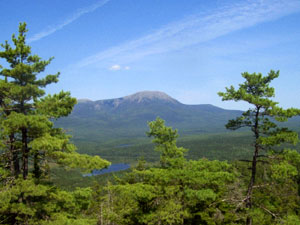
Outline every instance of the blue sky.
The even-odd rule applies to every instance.
[[[231,102],[222,102],[216,92],[224,90],[225,86],[236,85],[242,82],[241,72],[261,72],[265,74],[272,69],[281,71],[280,77],[272,83],[276,90],[276,100],[284,107],[300,107],[300,0],[238,0],[234,1],[214,0],[96,0],[83,1],[79,0],[65,1],[53,0],[49,1],[27,0],[1,0],[0,43],[10,39],[12,33],[16,33],[19,22],[26,22],[29,30],[27,37],[33,52],[46,59],[52,56],[56,57],[47,69],[47,73],[61,72],[60,82],[47,88],[48,93],[55,93],[62,89],[71,91],[73,96],[79,98],[87,98],[95,100],[120,97],[144,90],[155,90],[164,92],[186,104],[211,104],[230,109],[247,109],[247,104]]]

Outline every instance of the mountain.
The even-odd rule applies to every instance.
[[[178,140],[178,144],[189,149],[188,157],[194,159],[205,157],[212,159],[228,160],[240,158],[244,159],[251,155],[251,145],[252,141],[251,136],[247,129],[233,132],[227,132],[225,125],[229,119],[233,119],[241,115],[242,111],[234,110],[226,110],[209,104],[189,105],[183,104],[173,98],[162,92],[152,91],[145,91],[120,98],[104,100],[92,101],[88,99],[79,99],[71,115],[65,118],[62,118],[55,122],[56,126],[63,127],[73,136],[73,140],[80,153],[97,154],[110,161],[118,163],[128,163],[136,162],[137,158],[142,156],[149,161],[157,161],[159,158],[159,154],[153,150],[153,145],[151,145],[151,139],[146,137],[145,131],[148,131],[147,122],[154,120],[158,116],[165,120],[167,126],[171,126],[178,129],[180,136]],[[300,117],[291,120],[287,125],[292,128],[298,125],[300,121]]]
[[[112,99],[93,101],[86,99],[79,100],[72,113],[69,117],[58,120],[56,124],[65,128],[73,134],[75,139],[87,138],[90,140],[101,141],[114,138],[128,138],[145,137],[145,133],[148,129],[147,122],[155,120],[158,116],[165,120],[167,125],[179,129],[179,134],[216,132],[225,131],[224,126],[228,120],[241,114],[241,111],[233,110],[226,110],[209,104],[191,105],[183,104],[163,92],[153,91],[143,91],[124,97]]]

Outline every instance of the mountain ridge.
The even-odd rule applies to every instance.
[[[143,91],[135,94],[113,99],[108,99],[92,101],[86,99],[78,101],[74,108],[73,112],[67,117],[61,118],[55,122],[56,126],[65,128],[73,137],[73,140],[79,151],[83,153],[96,154],[101,153],[106,155],[117,154],[110,151],[118,152],[123,150],[115,146],[129,146],[134,147],[138,143],[152,143],[147,137],[145,133],[149,130],[147,123],[154,120],[159,117],[166,121],[166,125],[178,129],[180,136],[201,135],[211,133],[221,133],[226,132],[225,124],[231,119],[241,115],[243,111],[235,110],[228,110],[209,104],[187,105],[182,103],[162,92]]]
[[[85,98],[81,99],[77,99],[78,103],[82,103],[95,104],[97,109],[101,108],[100,107],[96,105],[110,105],[116,107],[123,103],[127,101],[127,102],[134,103],[132,102],[139,103],[148,103],[152,101],[163,101],[166,103],[171,103],[179,105],[182,105],[190,107],[195,107],[199,106],[206,107],[217,108],[221,110],[227,110],[220,107],[212,105],[213,104],[188,104],[182,103],[163,92],[159,91],[141,91],[133,94],[122,97],[106,99],[96,100],[92,100]],[[240,110],[235,110],[238,111]]]
[[[107,101],[119,102],[123,101],[127,101],[140,103],[147,100],[160,100],[168,102],[179,103],[181,103],[177,100],[176,100],[165,93],[160,91],[141,91],[133,94],[122,97],[116,98],[107,99],[95,100],[95,101],[85,98],[81,99],[77,99],[78,103],[83,103],[87,102],[100,103]]]
[[[167,125],[179,129],[181,133],[188,131],[214,132],[225,131],[225,125],[229,119],[235,118],[237,116],[241,115],[242,111],[234,110],[228,110],[208,104],[188,105],[181,103],[163,92],[153,91],[143,91],[134,94],[119,98],[93,101],[86,100],[78,102],[70,116],[58,120],[57,124],[72,131],[75,138],[79,135],[89,137],[96,136],[100,139],[105,136],[110,135],[115,138],[122,137],[134,138],[137,136],[144,136],[147,129],[147,122],[154,120],[159,117],[165,120]],[[84,129],[85,133],[82,132]]]

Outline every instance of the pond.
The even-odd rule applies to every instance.
[[[111,164],[111,166],[107,168],[99,170],[93,170],[91,173],[87,174],[83,174],[84,178],[86,176],[93,176],[100,175],[113,172],[116,172],[128,169],[130,168],[130,165],[129,164],[125,164],[122,163],[118,164]]]

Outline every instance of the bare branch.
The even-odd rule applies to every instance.
[[[276,214],[271,212],[271,211],[264,207],[260,205],[257,206],[262,209],[271,215],[273,216],[271,217],[278,218]]]

